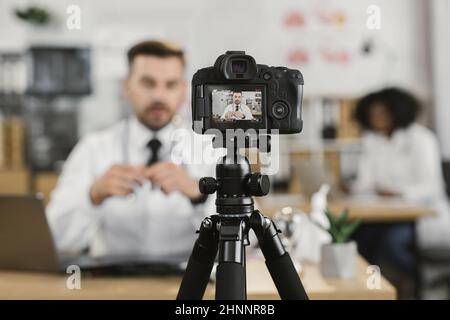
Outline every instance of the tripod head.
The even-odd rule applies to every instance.
[[[210,177],[201,178],[199,182],[200,193],[209,194],[217,193],[216,205],[217,213],[225,215],[240,217],[244,216],[248,216],[254,211],[254,203],[253,196],[263,196],[268,194],[270,187],[270,182],[268,176],[258,172],[252,173],[249,161],[246,156],[239,155],[237,143],[233,143],[232,149],[228,146],[226,155],[221,158],[216,165],[216,178]]]

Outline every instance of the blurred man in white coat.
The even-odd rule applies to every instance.
[[[164,257],[177,256],[188,256],[195,240],[195,230],[205,215],[213,214],[209,200],[199,192],[198,179],[202,176],[213,174],[213,166],[185,164],[179,165],[171,161],[172,151],[178,147],[171,137],[173,132],[182,126],[174,118],[185,97],[186,84],[184,78],[185,59],[182,50],[172,45],[155,41],[146,41],[133,46],[128,53],[129,72],[124,84],[124,92],[134,110],[132,116],[103,131],[93,133],[85,137],[77,144],[65,164],[57,186],[53,193],[47,211],[49,222],[59,251],[78,254],[86,253],[93,257],[103,256],[138,255]],[[180,148],[190,148],[188,144]],[[193,135],[192,130],[185,130]],[[102,112],[100,105],[98,111]]]

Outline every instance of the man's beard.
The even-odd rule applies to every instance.
[[[137,115],[138,118],[141,123],[151,130],[155,131],[161,129],[167,125],[171,120],[173,115],[170,116],[167,122],[161,123],[157,120],[152,119],[152,117],[150,113],[155,110],[160,110],[164,112],[170,113],[170,108],[165,103],[157,101],[157,102],[152,103],[150,106],[146,107],[142,113]]]

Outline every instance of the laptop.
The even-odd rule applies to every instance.
[[[30,195],[25,196],[19,195],[0,195],[0,269],[36,271],[43,272],[66,272],[67,267],[71,265],[78,265],[82,271],[87,271],[95,275],[127,275],[134,274],[141,275],[155,274],[159,275],[168,274],[183,274],[187,259],[183,256],[165,258],[126,255],[110,256],[95,258],[88,256],[68,256],[58,254],[46,217],[42,197]]]
[[[323,163],[319,161],[307,160],[302,160],[295,164],[295,167],[298,172],[298,177],[300,181],[302,193],[306,198],[310,199],[312,195],[318,191],[323,184],[328,184],[330,188],[329,196],[333,198],[340,198],[343,196],[336,184],[333,180],[329,171]]]

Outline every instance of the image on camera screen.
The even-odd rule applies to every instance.
[[[258,89],[252,91],[220,89],[214,89],[212,92],[212,115],[215,122],[226,122],[244,121],[261,122],[262,116],[262,91]]]

